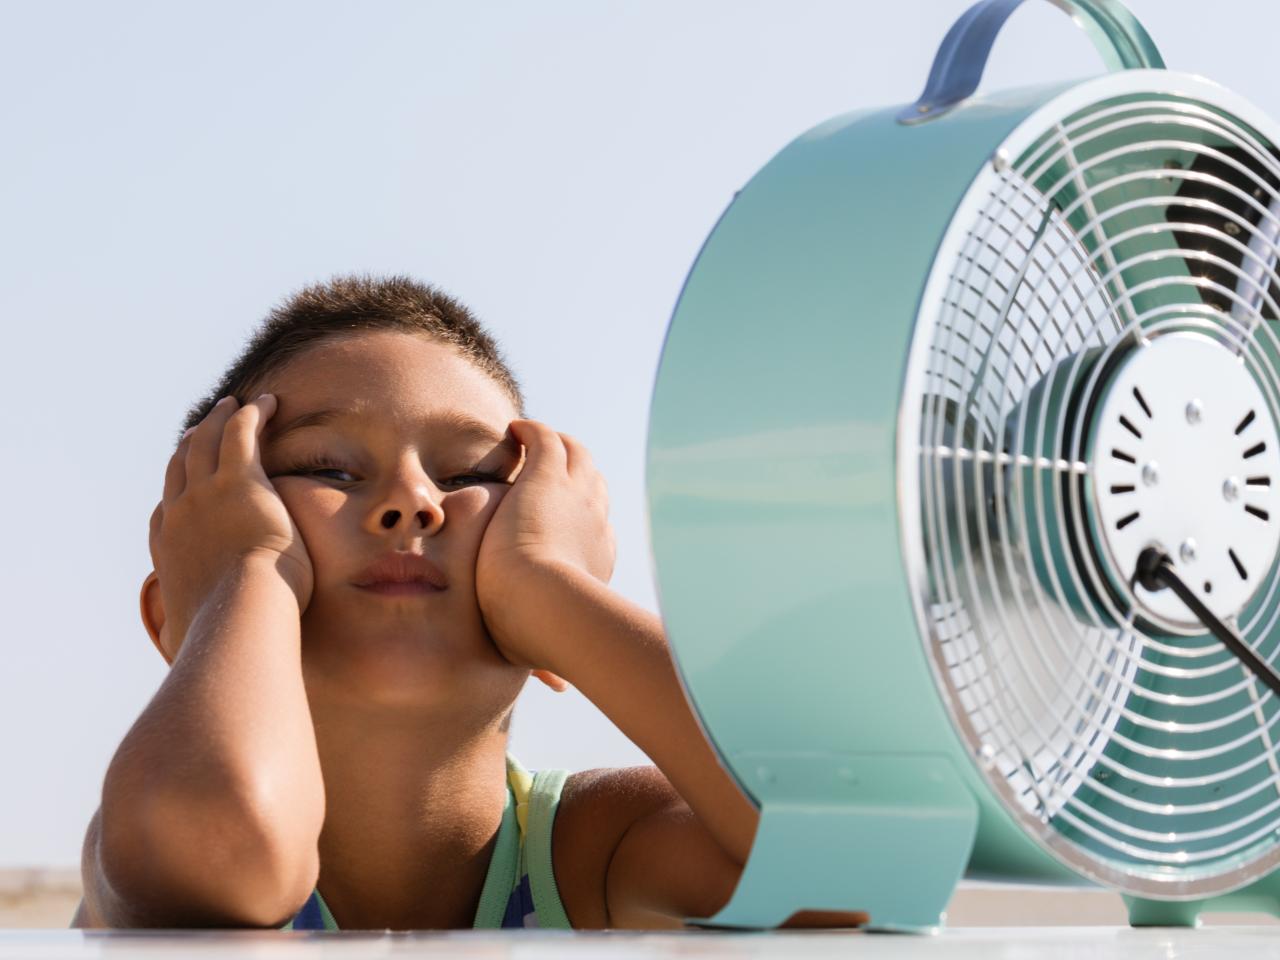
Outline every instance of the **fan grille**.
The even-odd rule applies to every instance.
[[[1204,630],[1155,626],[1099,552],[1090,501],[1090,418],[1110,374],[1129,352],[1159,336],[1194,330],[1238,354],[1267,401],[1266,416],[1278,421],[1276,236],[1280,233],[1280,165],[1273,146],[1250,127],[1210,104],[1155,93],[1103,100],[1058,122],[1015,158],[1000,151],[978,179],[985,200],[954,261],[925,362],[919,469],[922,529],[928,581],[929,648],[949,702],[982,770],[1024,824],[1078,861],[1105,863],[1110,876],[1214,877],[1275,856],[1280,829],[1280,705]],[[1274,561],[1237,619],[1236,627],[1264,658],[1277,661],[1280,598]]]

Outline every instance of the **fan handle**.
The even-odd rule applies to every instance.
[[[981,0],[966,11],[949,30],[937,52],[924,90],[919,99],[898,113],[898,121],[908,124],[924,122],[941,115],[973,94],[979,84],[996,37],[1009,16],[1021,5],[1022,0]],[[1049,0],[1085,29],[1110,71],[1147,68],[1164,69],[1164,61],[1149,34],[1132,13],[1117,0]]]

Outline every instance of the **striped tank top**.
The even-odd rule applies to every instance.
[[[560,899],[552,868],[551,841],[555,815],[567,772],[560,770],[529,773],[508,753],[507,760],[507,798],[504,812],[473,925],[475,929],[520,928],[572,929]],[[338,926],[317,889],[284,930],[339,930]]]

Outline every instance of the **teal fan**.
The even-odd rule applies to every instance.
[[[834,118],[793,141],[736,195],[692,267],[669,329],[653,399],[648,456],[650,522],[661,608],[689,696],[724,764],[763,812],[745,876],[715,925],[775,926],[800,909],[865,910],[880,929],[934,928],[960,877],[1111,887],[1126,894],[1132,923],[1192,923],[1203,908],[1280,911],[1280,706],[1263,673],[1278,657],[1280,506],[1277,238],[1280,234],[1280,157],[1276,125],[1250,104],[1206,79],[1168,71],[1143,27],[1115,0],[1052,0],[1088,31],[1111,71],[1087,82],[974,97],[995,37],[1019,0],[987,0],[971,8],[947,34],[918,103]],[[1199,610],[1138,571],[1153,550]],[[1250,669],[1213,634],[1214,622],[1264,662]]]

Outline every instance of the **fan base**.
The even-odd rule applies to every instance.
[[[1280,871],[1240,889],[1214,898],[1187,900],[1152,900],[1125,895],[1123,898],[1127,907],[1131,926],[1197,927],[1201,912],[1260,913],[1280,917]]]
[[[942,924],[944,910],[967,866],[977,827],[978,807],[948,759],[934,756],[769,757],[778,797],[763,804],[758,830],[747,866],[729,903],[714,918],[689,920],[693,925],[745,929],[776,928],[801,912],[858,912],[870,915],[864,929],[911,932],[932,932]],[[848,773],[845,799],[809,790],[813,780],[804,773],[809,766],[837,766]]]

